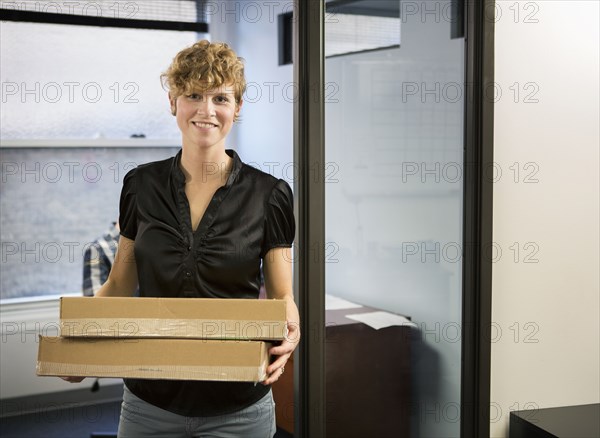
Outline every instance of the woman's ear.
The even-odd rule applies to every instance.
[[[239,120],[239,114],[241,110],[243,103],[243,99],[240,99],[239,102],[237,102],[236,106],[236,110],[234,116],[234,122],[240,121]]]
[[[175,99],[172,97],[170,92],[169,91],[168,95],[170,106],[171,113],[174,117],[176,114],[176,99]]]

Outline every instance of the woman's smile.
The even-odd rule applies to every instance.
[[[225,147],[225,140],[233,125],[235,117],[242,104],[235,101],[233,85],[225,85],[213,89],[202,91],[194,91],[178,96],[172,104],[176,106],[176,113],[177,123],[182,133],[183,147],[210,147],[214,146]]]

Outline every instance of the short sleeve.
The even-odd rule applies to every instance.
[[[279,179],[273,188],[266,204],[264,237],[261,252],[261,257],[264,257],[269,250],[278,247],[291,247],[295,236],[295,223],[293,211],[293,195],[290,187],[284,180]]]
[[[135,240],[137,233],[137,213],[136,190],[136,169],[132,169],[125,176],[120,198],[119,215],[120,234],[128,239]]]

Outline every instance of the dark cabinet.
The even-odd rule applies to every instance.
[[[326,426],[327,438],[356,438],[373,437],[384,438],[388,437],[401,438],[409,436],[410,368],[410,326],[394,326],[376,330],[365,324],[345,317],[345,315],[368,312],[379,310],[365,307],[359,309],[337,310],[327,310],[326,315],[327,324],[326,331]],[[278,426],[293,434],[293,380],[292,373],[287,373],[272,387],[276,404]]]
[[[529,410],[515,411],[510,413],[509,438],[517,438],[600,438],[600,404],[583,405]]]

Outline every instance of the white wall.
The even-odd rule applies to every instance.
[[[492,413],[491,434],[494,438],[508,436],[509,410],[595,403],[600,402],[599,325],[599,126],[599,38],[598,29],[599,3],[595,1],[533,1],[526,11],[524,2],[500,1],[496,7],[503,12],[496,24],[495,44],[495,81],[503,93],[495,107],[495,163],[503,173],[494,186],[494,240],[503,253],[493,266],[493,331],[491,390]],[[509,86],[519,82],[521,92],[517,100]],[[533,91],[538,103],[524,103],[523,98]],[[511,167],[515,161],[520,169],[518,182]],[[519,19],[515,19],[514,3],[521,7]],[[526,23],[527,13],[529,20],[537,18],[538,23]],[[525,183],[525,176],[539,181]],[[537,263],[525,263],[526,255]],[[517,245],[521,251],[515,260]]]
[[[279,178],[284,178],[292,187],[294,174],[293,161],[293,108],[294,90],[292,65],[278,66],[278,31],[277,16],[282,13],[291,11],[292,1],[264,2],[244,2],[228,0],[211,2],[210,17],[211,41],[224,41],[231,45],[239,56],[245,59],[245,74],[248,85],[241,113],[241,121],[236,124],[229,137],[227,146],[236,150],[243,161]]]

